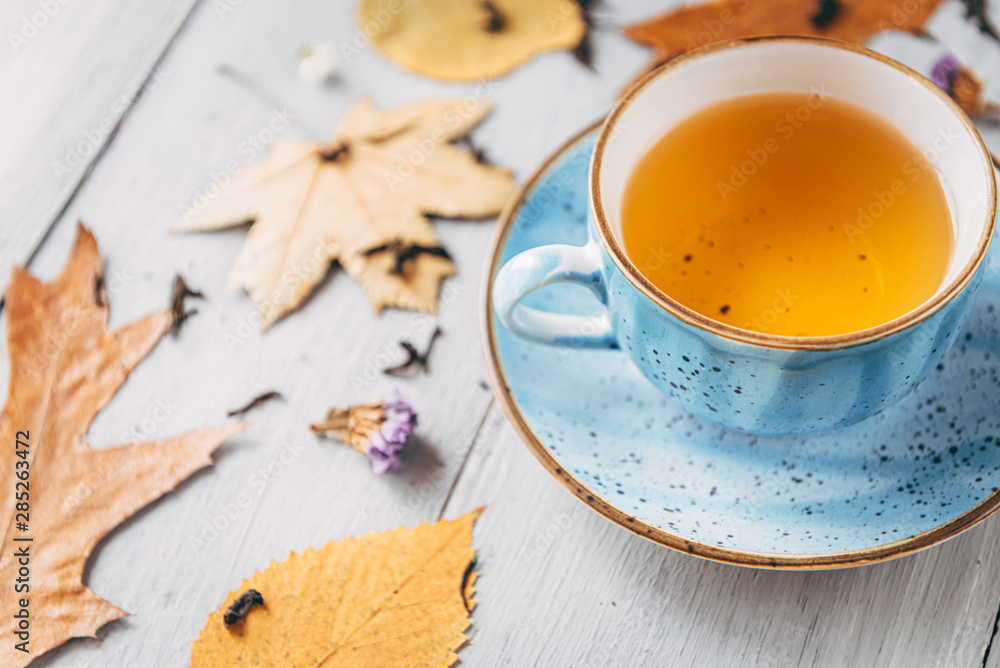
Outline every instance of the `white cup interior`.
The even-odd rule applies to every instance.
[[[848,46],[836,47],[823,42],[782,38],[774,40],[749,41],[696,55],[662,71],[644,85],[604,130],[608,137],[599,168],[598,183],[600,203],[615,239],[621,249],[621,210],[624,190],[635,163],[670,129],[699,110],[730,98],[765,92],[823,90],[835,97],[857,104],[881,115],[901,130],[928,159],[934,167],[948,197],[955,234],[954,251],[944,279],[931,301],[957,279],[981,250],[983,233],[990,226],[995,186],[991,164],[973,127],[940,90],[920,76]]]

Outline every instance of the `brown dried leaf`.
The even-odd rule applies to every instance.
[[[0,551],[0,609],[4,609],[0,666],[19,666],[74,637],[93,636],[102,625],[127,614],[82,585],[83,568],[93,548],[109,531],[197,470],[211,463],[210,455],[224,439],[243,428],[242,424],[197,429],[171,438],[111,448],[91,449],[83,440],[95,415],[112,399],[131,371],[173,325],[170,309],[163,309],[113,332],[107,329],[108,303],[95,299],[95,280],[103,271],[95,239],[81,224],[72,252],[61,274],[51,283],[41,283],[22,268],[15,268],[6,296],[7,344],[10,363],[9,391],[0,419],[0,487],[0,516],[6,525]],[[30,654],[15,650],[16,612],[23,597],[30,601]],[[29,550],[30,592],[16,592],[14,586],[21,564],[16,553],[23,546]],[[28,491],[27,531],[19,529],[15,496],[15,482],[28,482],[16,491]],[[14,446],[19,438],[29,447]],[[28,470],[26,481],[16,475]],[[27,449],[25,459],[16,454]]]
[[[544,51],[573,48],[580,44],[587,30],[582,10],[575,0],[361,0],[357,9],[358,23],[382,53],[408,70],[447,81],[477,81],[499,77]]]
[[[497,214],[515,188],[509,171],[477,163],[473,155],[449,142],[466,134],[487,115],[491,106],[480,100],[442,100],[417,103],[382,111],[376,110],[368,98],[362,98],[346,113],[329,144],[296,140],[276,141],[269,158],[242,171],[223,192],[200,211],[190,210],[173,228],[177,231],[209,231],[254,221],[227,279],[226,288],[244,287],[262,315],[263,329],[296,308],[321,280],[334,260],[362,285],[377,312],[387,306],[434,312],[442,278],[455,273],[450,259],[422,253],[405,263],[400,274],[392,252],[365,254],[368,250],[395,242],[433,247],[439,244],[426,215],[475,218]]]
[[[623,27],[625,35],[637,43],[654,48],[654,59],[646,71],[680,54],[698,47],[726,40],[769,35],[792,35],[819,36],[863,44],[880,32],[891,30],[922,33],[924,25],[943,0],[923,0],[919,2],[901,3],[896,0],[839,0],[835,11],[821,12],[821,3],[816,0],[770,0],[763,2],[748,0],[716,0],[712,2],[688,5],[665,13],[657,17]]]
[[[455,651],[465,642],[476,576],[473,570],[472,528],[481,509],[452,520],[428,524],[329,543],[318,550],[309,549],[272,565],[242,583],[208,619],[192,648],[191,668],[223,668],[231,666],[279,666],[286,668],[321,666],[359,667],[376,666],[418,666],[444,668],[458,660]],[[225,612],[248,588],[259,592],[264,601],[227,629],[222,618]]]

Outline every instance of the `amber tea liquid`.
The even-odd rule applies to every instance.
[[[754,331],[793,336],[827,336],[867,329],[900,317],[928,300],[942,283],[955,241],[946,195],[930,163],[902,133],[874,113],[842,100],[819,94],[781,92],[752,95],[718,103],[681,122],[660,139],[635,167],[626,188],[622,209],[622,235],[625,251],[643,275],[673,299],[714,320]]]

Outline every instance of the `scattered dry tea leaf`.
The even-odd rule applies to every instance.
[[[984,34],[989,36],[1000,43],[1000,35],[989,16],[989,12],[987,8],[987,0],[961,0],[966,10],[966,18],[975,23],[977,28]]]
[[[828,37],[854,43],[863,44],[880,32],[892,30],[922,33],[924,25],[943,0],[923,0],[919,2],[903,3],[893,0],[772,0],[763,3],[750,0],[716,0],[712,2],[687,5],[650,19],[625,26],[624,32],[631,40],[654,49],[654,59],[643,73],[682,53],[707,44],[733,39],[770,35],[799,35]]]
[[[256,589],[249,589],[236,597],[235,601],[227,608],[223,614],[223,622],[225,627],[228,628],[238,623],[256,606],[264,606],[263,596]]]
[[[279,666],[286,668],[321,666],[399,666],[450,667],[457,659],[456,650],[465,642],[476,576],[473,567],[472,529],[481,509],[452,520],[406,528],[328,543],[318,550],[309,549],[258,572],[230,593],[218,610],[210,614],[192,649],[191,668],[223,668],[231,666]],[[258,592],[264,603],[249,610],[227,629],[222,615],[250,588]]]
[[[510,171],[478,163],[470,152],[449,143],[475,127],[491,109],[485,102],[459,99],[419,102],[379,112],[368,98],[362,98],[348,111],[328,144],[295,140],[276,141],[267,159],[242,171],[214,200],[200,210],[189,209],[173,229],[177,231],[211,231],[254,221],[227,279],[226,288],[244,287],[261,313],[263,329],[300,305],[336,261],[360,283],[378,312],[387,306],[434,312],[442,279],[454,273],[452,260],[432,252],[413,252],[401,261],[398,255],[411,247],[438,248],[438,241],[426,215],[474,218],[496,215],[514,190]]]
[[[280,392],[276,391],[267,391],[255,397],[242,406],[238,408],[227,411],[227,417],[234,417],[243,415],[259,406],[271,401],[282,399],[284,398]]]
[[[420,372],[427,373],[429,369],[429,357],[435,342],[442,333],[440,327],[435,327],[423,353],[419,352],[415,346],[408,340],[400,340],[399,344],[407,355],[407,359],[403,362],[383,369],[383,373],[387,375],[412,375]]]
[[[395,62],[412,71],[446,81],[477,81],[499,77],[544,51],[576,48],[584,39],[588,29],[581,8],[575,0],[361,0],[357,9],[358,23],[380,51]]]
[[[171,329],[171,333],[176,337],[179,333],[182,326],[190,317],[198,313],[197,309],[189,309],[185,306],[187,298],[204,299],[203,293],[188,286],[180,274],[175,276],[172,293],[171,307],[173,322]]]
[[[0,420],[0,485],[0,517],[6,523],[0,553],[0,609],[4,610],[0,666],[25,666],[36,657],[74,637],[94,636],[99,627],[127,614],[87,589],[81,581],[85,563],[96,544],[118,524],[211,461],[210,455],[224,439],[243,428],[241,424],[198,429],[171,438],[111,448],[91,449],[83,440],[94,417],[112,399],[131,371],[172,327],[171,309],[164,309],[114,331],[107,330],[108,302],[95,300],[95,279],[103,273],[97,245],[91,233],[80,225],[72,252],[61,274],[51,283],[41,283],[22,268],[15,268],[6,295],[7,340],[10,368],[9,390]],[[20,620],[15,617],[28,601],[30,654],[16,650]],[[14,591],[21,567],[30,570],[30,591]]]

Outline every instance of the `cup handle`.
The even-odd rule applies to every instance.
[[[499,320],[508,330],[525,339],[552,345],[580,348],[619,348],[606,308],[601,315],[593,317],[578,315],[548,313],[520,305],[521,300],[535,290],[547,285],[563,282],[578,284],[588,288],[602,304],[607,305],[607,292],[602,273],[602,263],[600,250],[596,243],[591,242],[583,246],[555,244],[533,248],[522,252],[509,260],[498,272],[493,285],[493,309]]]

